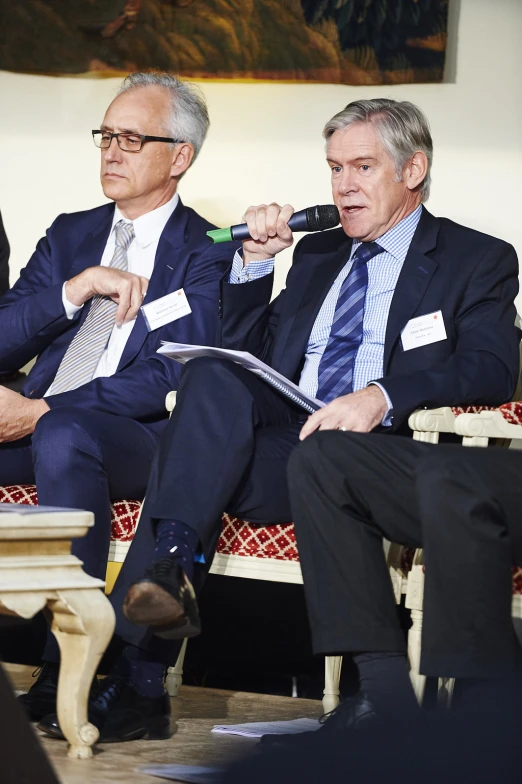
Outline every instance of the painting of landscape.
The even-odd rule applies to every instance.
[[[115,75],[131,71],[158,68],[194,78],[300,81],[364,85],[441,81],[443,76],[449,0],[2,0],[0,15],[0,69],[28,73],[59,75]]]

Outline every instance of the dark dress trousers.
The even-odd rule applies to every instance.
[[[156,354],[162,340],[198,343],[215,343],[215,316],[219,298],[219,283],[235,245],[211,245],[205,233],[212,226],[191,209],[179,202],[163,231],[158,244],[153,271],[144,304],[183,287],[193,313],[150,332],[140,311],[113,376],[97,378],[77,389],[45,398],[51,410],[40,419],[32,436],[0,445],[0,485],[36,482],[40,503],[94,511],[96,524],[86,537],[73,542],[73,551],[83,561],[87,573],[104,579],[110,538],[110,499],[143,497],[155,448],[167,421],[165,395],[178,386],[180,365]],[[88,314],[89,300],[73,320],[67,319],[62,302],[62,283],[89,267],[99,265],[112,225],[115,205],[109,204],[88,211],[59,216],[41,241],[12,289],[0,301],[0,370],[17,369],[35,356],[39,357],[24,383],[23,394],[30,398],[42,398],[52,382],[66,350]]]
[[[197,531],[208,563],[211,558],[220,532],[221,512],[226,511],[257,524],[292,520],[285,471],[306,414],[250,373],[230,362],[201,358],[187,363],[181,378],[175,411],[163,434],[151,474],[140,525],[111,597],[117,614],[117,632],[128,642],[166,652],[168,644],[152,637],[148,630],[128,624],[120,610],[129,585],[143,573],[144,566],[153,561],[156,519],[178,519]],[[391,433],[407,430],[407,417],[414,409],[424,406],[488,403],[495,405],[510,399],[517,382],[519,361],[514,299],[518,290],[518,265],[514,249],[507,243],[431,215],[424,208],[393,295],[386,331],[383,383],[393,401],[394,415]],[[298,383],[314,321],[331,286],[350,256],[351,240],[340,229],[306,236],[296,247],[285,290],[270,304],[273,275],[240,285],[222,281],[219,320],[222,347],[249,351],[292,380]],[[400,333],[411,318],[442,310],[448,339],[409,351],[402,351]]]
[[[378,434],[357,434],[334,431],[313,434],[294,451],[289,466],[289,480],[301,565],[315,653],[327,654],[370,651],[404,651],[404,636],[398,622],[395,602],[381,538],[406,545],[424,548],[425,580],[421,672],[432,677],[509,677],[520,664],[520,647],[515,638],[511,616],[512,566],[522,564],[522,453],[515,450],[466,448],[456,445],[425,445],[404,437],[386,438]]]

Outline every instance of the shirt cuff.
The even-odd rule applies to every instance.
[[[380,383],[374,381],[370,381],[368,386],[373,385],[377,386],[383,394],[386,400],[388,408],[386,412],[381,421],[381,425],[385,427],[390,427],[393,422],[393,405],[389,396],[386,390]]]
[[[68,319],[72,319],[83,307],[83,305],[78,306],[72,303],[67,299],[66,294],[66,281],[63,285],[62,290],[62,301],[66,315]]]
[[[265,276],[271,273],[274,267],[274,258],[263,260],[249,262],[246,266],[243,266],[243,260],[239,252],[240,251],[236,251],[233,261],[228,283],[239,284],[249,282]]]

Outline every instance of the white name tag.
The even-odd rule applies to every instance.
[[[140,308],[142,312],[149,331],[152,331],[191,313],[191,309],[183,289],[178,290],[145,305]]]
[[[401,338],[404,351],[406,351],[444,340],[448,339],[441,310],[409,320],[401,334]]]

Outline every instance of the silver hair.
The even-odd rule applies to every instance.
[[[371,123],[376,127],[383,145],[392,158],[395,166],[397,180],[401,181],[404,166],[417,151],[425,152],[428,162],[427,174],[421,185],[420,193],[423,202],[428,201],[431,184],[431,168],[433,157],[433,145],[428,120],[422,111],[411,102],[380,98],[381,99],[361,100],[352,102],[330,120],[323,129],[323,135],[327,142],[337,130],[343,130],[355,123]]]
[[[169,91],[171,99],[171,106],[170,119],[167,130],[173,138],[179,139],[194,145],[194,160],[195,160],[204,142],[210,123],[207,106],[201,90],[195,84],[181,79],[167,72],[153,71],[132,73],[125,78],[119,90],[118,95],[136,89],[157,86],[164,88]]]

